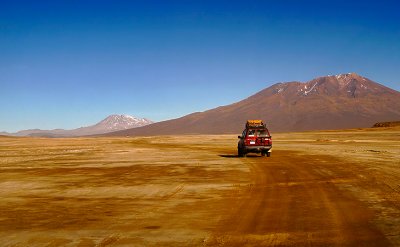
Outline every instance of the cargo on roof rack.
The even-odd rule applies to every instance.
[[[253,127],[253,128],[260,127],[264,127],[264,128],[266,127],[262,120],[247,120],[246,124],[246,128]]]

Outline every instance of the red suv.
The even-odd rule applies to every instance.
[[[260,120],[248,120],[245,128],[241,136],[238,136],[239,140],[238,145],[238,157],[244,157],[248,153],[261,153],[262,156],[270,157],[272,146],[272,138],[265,124]]]

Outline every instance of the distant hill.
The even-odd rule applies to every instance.
[[[390,121],[394,119],[400,119],[400,92],[389,88],[354,73],[336,75],[320,77],[304,83],[295,81],[296,82],[277,83],[239,102],[230,105],[218,107],[204,112],[198,112],[176,119],[156,123],[143,127],[109,133],[108,136],[143,135],[184,134],[207,134],[238,133],[242,131],[245,122],[249,119],[264,119],[272,132],[352,128],[371,127],[375,122]]]
[[[32,129],[28,130],[24,130],[14,133],[8,133],[2,132],[1,134],[7,135],[20,136],[25,136],[48,137],[67,137],[80,136],[102,134],[111,132],[121,130],[129,129],[144,126],[153,123],[153,121],[147,119],[134,117],[127,115],[111,115],[98,123],[90,126],[69,130],[60,129],[48,130]]]
[[[373,125],[374,128],[383,127],[395,127],[400,126],[400,121],[395,121],[391,122],[380,122]]]

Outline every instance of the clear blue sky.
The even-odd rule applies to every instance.
[[[189,1],[98,1],[36,1],[0,0],[0,131],[14,131],[31,128],[51,129],[56,128],[73,128],[92,124],[113,113],[124,113],[159,121],[178,117],[197,111],[201,111],[238,101],[277,82],[294,81],[307,81],[322,75],[354,72],[400,91],[400,4],[395,1],[275,1]]]

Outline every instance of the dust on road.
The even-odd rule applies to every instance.
[[[270,158],[251,156],[244,158],[236,158],[236,136],[189,136],[167,137],[46,139],[42,138],[0,138],[0,246],[220,246],[400,246],[400,131],[388,129],[380,131],[312,132],[274,135],[274,150]]]

